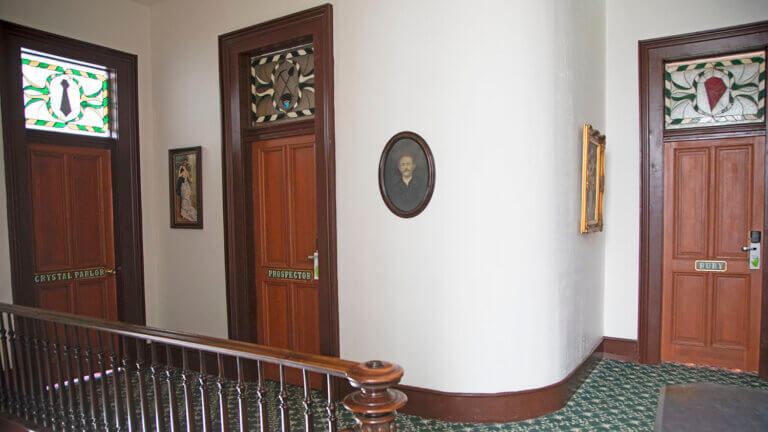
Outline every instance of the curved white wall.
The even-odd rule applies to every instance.
[[[340,0],[334,2],[334,30],[339,293],[342,357],[360,360],[380,358],[397,362],[406,368],[405,384],[458,392],[498,392],[540,387],[559,381],[581,362],[602,336],[603,234],[578,235],[581,157],[580,128],[585,121],[604,128],[604,1],[476,1]],[[217,38],[220,34],[321,4],[316,0],[269,1],[223,0],[217,2],[166,0],[148,8],[151,32],[151,117],[152,139],[143,139],[143,195],[145,218],[145,262],[148,268],[147,324],[226,337],[219,97]],[[399,130],[415,130],[429,142],[436,161],[437,181],[432,201],[419,217],[404,220],[391,214],[380,199],[377,182],[378,159],[386,141]],[[202,144],[205,169],[205,230],[167,229],[166,149]],[[46,20],[40,23],[44,29],[77,36],[73,30],[53,28]]]
[[[602,235],[578,235],[580,160],[579,127],[585,120],[603,126],[602,3],[564,2],[439,2],[390,1],[386,2],[340,2],[335,5],[336,122],[339,248],[339,277],[342,355],[351,358],[385,357],[406,366],[405,383],[447,391],[492,392],[538,387],[558,381],[579,363],[601,336],[602,268]],[[380,152],[389,137],[399,130],[415,130],[427,140],[434,154],[437,169],[435,194],[425,212],[412,220],[393,216],[381,201],[375,172]]]

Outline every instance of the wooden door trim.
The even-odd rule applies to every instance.
[[[20,46],[106,66],[115,71],[114,87],[120,96],[120,107],[114,111],[120,131],[115,138],[101,138],[83,137],[84,146],[110,149],[112,154],[113,213],[116,219],[114,224],[116,264],[120,266],[120,276],[117,281],[118,319],[137,324],[145,324],[145,305],[141,206],[138,113],[138,90],[137,55],[131,54],[0,20],[0,88],[2,99],[3,138],[13,299],[18,304],[34,306],[32,280],[23,276],[35,273],[32,255],[23,253],[32,244],[31,231],[31,201],[28,188],[29,166],[25,142],[42,138],[48,144],[73,145],[74,137],[70,134],[26,130],[21,105],[21,63],[16,49]]]
[[[219,36],[219,52],[223,141],[222,149],[227,310],[229,339],[256,341],[256,320],[252,315],[257,303],[252,287],[255,279],[254,270],[252,212],[250,158],[250,147],[243,144],[248,140],[267,139],[314,133],[317,144],[316,162],[317,166],[318,246],[320,257],[320,295],[321,345],[322,355],[339,356],[339,337],[336,259],[335,170],[334,132],[332,6],[327,4]],[[251,127],[247,116],[250,100],[246,63],[248,56],[312,41],[315,51],[315,119],[301,120],[258,128]]]
[[[664,132],[663,101],[663,62],[720,55],[751,50],[765,50],[768,45],[768,20],[750,24],[656,39],[639,41],[640,145],[641,164],[640,175],[640,222],[638,332],[639,358],[641,363],[656,364],[660,363],[663,252],[664,142],[673,141],[765,135],[766,123],[746,125],[717,126]],[[768,379],[768,268],[763,267],[759,374],[761,378]],[[768,234],[768,198],[766,208],[763,232]],[[768,250],[763,239],[763,257]],[[768,191],[768,175],[766,175],[766,191]]]

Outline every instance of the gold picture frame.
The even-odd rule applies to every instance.
[[[580,232],[585,233],[603,231],[603,207],[604,185],[605,180],[604,176],[605,136],[588,124],[583,124],[582,169],[582,186]]]

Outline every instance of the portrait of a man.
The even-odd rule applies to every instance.
[[[399,216],[404,217],[415,216],[425,207],[430,198],[434,181],[434,169],[431,152],[422,138],[410,132],[402,132],[391,139],[385,148],[380,164],[380,185],[385,202],[392,211]]]

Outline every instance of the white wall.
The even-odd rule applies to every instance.
[[[120,50],[138,55],[139,113],[142,177],[144,253],[146,286],[148,291],[158,286],[158,263],[162,259],[157,252],[156,234],[158,227],[155,215],[168,210],[153,197],[157,195],[153,189],[161,188],[167,192],[167,187],[162,181],[166,177],[155,178],[159,171],[146,168],[166,159],[153,150],[153,131],[149,26],[149,11],[147,7],[123,0],[73,0],[61,1],[39,0],[9,1],[2,0],[0,4],[0,19]],[[4,168],[0,159],[0,301],[11,302],[10,263],[8,245],[6,193]],[[167,226],[167,220],[162,220]]]
[[[406,384],[459,392],[498,392],[545,386],[563,378],[586,356],[602,336],[604,234],[579,235],[580,175],[580,124],[587,122],[605,128],[604,89],[605,2],[601,1],[474,1],[340,0],[334,2],[334,28],[339,294],[342,357],[359,360],[381,358],[403,364]],[[118,33],[129,33],[111,40],[98,36],[115,30],[99,28],[96,35],[75,26],[81,19],[69,14],[67,27],[36,17],[40,8],[24,3],[1,9],[3,18],[138,53],[142,70],[142,160],[147,308],[148,325],[226,337],[221,161],[221,147],[217,39],[220,34],[321,4],[322,0],[259,1],[247,0],[196,1],[166,0],[148,8],[150,40],[146,40],[145,12],[132,21],[131,13],[113,13],[141,7],[124,2],[102,6],[101,1],[83,1],[66,6],[72,12],[97,4],[102,17],[125,15]],[[430,143],[436,161],[437,181],[432,201],[420,216],[405,220],[390,214],[380,197],[377,182],[378,159],[386,141],[399,130],[416,130]],[[205,230],[170,230],[167,224],[167,148],[202,145],[206,181]],[[140,46],[128,46],[127,37],[140,39]]]
[[[405,365],[405,383],[449,391],[492,392],[543,386],[564,378],[602,336],[603,235],[579,236],[580,125],[587,120],[603,127],[603,73],[604,19],[602,2],[384,1],[334,1],[336,149],[341,356],[353,359],[385,358]],[[217,35],[313,6],[322,1],[261,2],[232,0],[213,3],[166,0],[152,7],[152,53],[157,149],[202,144],[207,173],[205,231],[160,230],[167,284],[153,293],[149,307],[153,324],[226,335],[220,172],[220,109],[218,105]],[[392,216],[380,199],[376,175],[379,156],[387,139],[400,130],[413,130],[425,137],[435,155],[437,184],[431,203],[420,216],[407,220]]]
[[[605,237],[605,336],[637,338],[639,226],[639,152],[638,40],[648,39],[759,21],[768,19],[768,2],[761,0],[722,1],[718,0],[648,0],[644,1],[606,1],[606,90],[607,150],[606,154]]]

